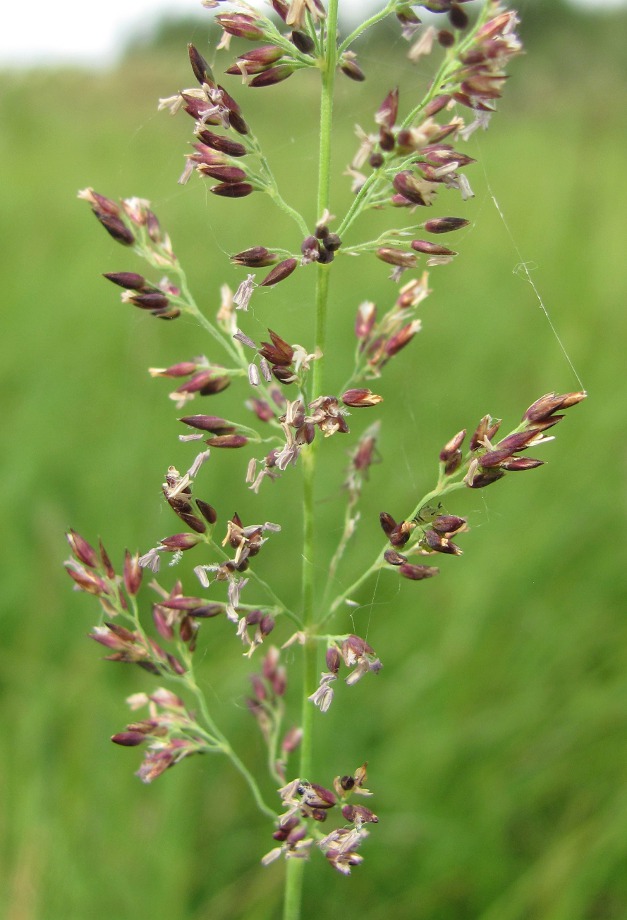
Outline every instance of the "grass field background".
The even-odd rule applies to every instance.
[[[627,913],[627,626],[625,606],[625,347],[627,328],[625,121],[624,15],[580,19],[557,4],[524,6],[527,55],[517,61],[491,131],[468,144],[479,163],[468,170],[476,195],[464,212],[474,223],[455,240],[460,255],[452,266],[433,269],[422,334],[390,365],[379,389],[386,402],[352,421],[357,434],[379,414],[382,420],[381,457],[365,495],[363,527],[347,559],[342,583],[380,548],[379,511],[401,517],[433,483],[438,449],[452,434],[489,412],[514,425],[527,405],[544,392],[578,390],[578,383],[520,266],[527,263],[556,329],[591,398],[570,412],[543,453],[547,466],[458,499],[450,510],[470,518],[461,559],[444,559],[439,579],[401,586],[393,576],[363,590],[355,620],[384,661],[383,673],[344,692],[318,726],[316,780],[324,784],[368,759],[379,822],[364,849],[366,864],[345,880],[314,859],[307,871],[305,917],[414,920],[623,920]],[[288,241],[288,228],[259,195],[236,203],[217,200],[198,183],[176,185],[192,122],[155,113],[156,100],[190,84],[184,41],[206,47],[206,29],[196,23],[182,40],[134,50],[114,72],[35,71],[0,74],[0,120],[4,532],[0,635],[0,908],[8,920],[167,920],[269,920],[280,916],[283,865],[258,866],[271,841],[238,778],[219,760],[191,759],[146,787],[134,776],[140,754],[111,745],[108,737],[127,723],[126,695],[155,685],[147,675],[103,662],[98,647],[85,638],[97,614],[89,598],[74,593],[61,565],[68,552],[62,534],[70,525],[93,541],[99,534],[117,561],[126,547],[146,549],[177,526],[159,495],[166,466],[187,467],[191,450],[180,444],[166,381],[151,381],[145,370],[212,350],[198,329],[184,320],[166,325],[123,306],[100,273],[141,267],[100,229],[75,192],[88,184],[105,195],[149,197],[187,268],[197,299],[211,313],[218,305],[220,284],[242,278],[223,255],[258,243]],[[280,177],[285,196],[315,218],[307,197],[316,172],[315,83],[297,76],[278,87],[238,96]],[[218,506],[223,521],[237,509],[246,522],[280,519],[284,529],[259,556],[260,571],[298,604],[299,473],[293,470],[255,499],[240,486],[247,459],[212,457],[197,494]],[[373,111],[397,80],[406,106],[428,76],[405,65],[398,39],[385,35],[359,55],[369,80],[338,85],[335,214],[349,201],[343,165],[352,156],[354,122],[369,128]],[[202,677],[216,714],[250,765],[264,754],[244,704],[249,669],[224,622],[204,624]],[[355,308],[366,297],[384,306],[395,294],[381,262],[338,260],[333,282],[329,391],[344,381]],[[303,271],[258,304],[246,330],[258,338],[269,324],[290,341],[310,341],[313,311],[309,276]],[[319,493],[320,529],[330,550],[337,537],[346,445],[328,441]],[[232,387],[206,410],[235,415],[242,398]],[[437,213],[459,212],[458,200],[444,201]],[[344,615],[337,631],[354,628]]]

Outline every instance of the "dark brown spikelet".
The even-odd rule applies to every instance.
[[[354,59],[345,56],[340,65],[341,70],[344,75],[357,82],[363,82],[366,78],[364,73],[360,67]]]
[[[431,219],[425,222],[423,226],[425,230],[430,233],[437,234],[451,232],[469,225],[470,221],[464,218],[452,217],[444,217]]]
[[[423,580],[427,578],[433,577],[439,574],[439,568],[432,566],[420,565],[412,564],[407,562],[399,565],[399,571],[402,576],[410,580]]]
[[[469,448],[473,451],[482,446],[486,438],[490,442],[499,430],[501,424],[501,420],[493,419],[490,415],[486,415],[481,419],[470,440]]]
[[[248,443],[248,439],[244,435],[230,434],[223,435],[219,435],[215,437],[207,439],[206,443],[211,447],[235,449],[243,447]]]
[[[199,510],[205,519],[210,525],[214,525],[217,520],[217,511],[209,504],[199,499],[196,499],[196,504]]]
[[[211,165],[202,163],[196,169],[201,175],[215,179],[223,183],[243,183],[247,178],[247,173],[240,168],[234,166],[220,165]]]
[[[98,564],[98,556],[94,548],[82,537],[72,529],[66,533],[67,540],[75,557],[81,562],[91,568],[96,568]]]
[[[341,399],[344,404],[352,408],[369,407],[374,406],[383,401],[383,397],[373,393],[369,389],[359,388],[354,388],[346,391],[342,394]]]
[[[246,155],[247,149],[243,144],[239,142],[207,130],[203,130],[198,135],[199,139],[210,148],[233,157],[241,157]]]
[[[586,398],[587,394],[583,391],[560,395],[553,393],[547,394],[534,402],[526,411],[523,416],[523,421],[533,422],[542,421],[548,418],[558,411],[566,409],[577,404]]]
[[[178,386],[175,392],[184,393],[192,393],[197,392],[203,395],[210,395],[220,392],[225,389],[230,385],[230,378],[225,376],[215,376],[211,370],[204,370],[195,374],[188,380]]]
[[[229,259],[235,264],[250,267],[265,267],[273,264],[278,261],[278,256],[262,246],[256,246],[233,255]]]
[[[508,471],[524,471],[536,468],[544,464],[544,460],[535,459],[527,457],[515,457],[504,461],[501,465],[501,469]]]
[[[125,556],[123,574],[124,585],[128,594],[134,597],[138,592],[142,583],[143,570],[139,565],[139,559],[138,554],[131,555],[127,549]]]
[[[221,392],[230,386],[231,381],[228,376],[212,376],[204,385],[198,388],[199,394],[203,396],[208,395],[213,395]]]
[[[393,247],[381,247],[376,250],[376,255],[380,260],[392,265],[404,268],[411,268],[416,266],[416,256],[412,253]]]
[[[466,435],[466,430],[464,429],[451,438],[444,446],[440,452],[439,456],[440,462],[447,464],[447,470],[449,464],[453,461],[459,465],[459,461],[461,461],[461,455],[460,448]]]
[[[386,512],[381,512],[379,518],[381,526],[383,530],[387,537],[392,533],[396,526],[396,522],[390,514]]]
[[[249,84],[250,87],[256,88],[274,85],[287,79],[293,74],[296,68],[292,63],[284,63],[278,64],[263,71],[252,78]]]
[[[298,30],[293,30],[290,37],[292,42],[299,51],[304,54],[309,55],[315,50],[315,45],[313,39],[307,34]]]
[[[220,417],[205,415],[195,415],[180,418],[179,421],[189,426],[199,430],[208,431],[217,434],[224,434],[234,432],[235,428]]]
[[[225,197],[234,199],[246,197],[251,194],[254,190],[253,186],[249,183],[243,182],[235,183],[224,183],[211,187],[210,191],[215,194],[221,197]]]
[[[506,473],[502,470],[497,468],[495,469],[487,469],[480,472],[473,477],[471,482],[468,483],[468,487],[476,489],[485,487],[502,478]]]
[[[249,128],[242,115],[239,104],[233,99],[223,87],[219,85],[218,88],[222,95],[222,101],[229,111],[229,123],[231,128],[241,135],[245,135],[249,133]]]
[[[289,367],[293,361],[294,351],[292,347],[274,331],[270,329],[268,331],[273,344],[263,341],[258,353],[273,365]]]
[[[296,268],[298,263],[297,259],[292,257],[278,263],[259,284],[259,286],[271,286],[283,280],[291,275]]]
[[[424,254],[431,255],[454,256],[458,253],[442,245],[437,244],[430,241],[420,240],[413,240],[411,244],[412,248],[416,251]]]
[[[395,176],[393,182],[393,186],[396,191],[406,199],[419,206],[424,206],[426,202],[423,196],[419,181],[408,171],[402,171]]]
[[[147,283],[145,278],[140,274],[132,272],[116,272],[114,273],[104,273],[103,277],[115,284],[128,290],[141,291],[147,289]]]
[[[119,217],[93,209],[93,212],[101,224],[114,240],[122,245],[131,246],[135,243],[135,236],[131,231]]]
[[[289,10],[289,3],[286,2],[286,0],[271,0],[272,7],[279,16],[285,23]]]
[[[276,45],[271,44],[257,47],[237,57],[236,62],[228,68],[226,72],[231,75],[242,75],[259,73],[268,68],[279,60],[284,54],[283,49]]]
[[[163,310],[169,306],[169,301],[165,294],[158,291],[151,291],[144,293],[138,293],[124,299],[125,301],[133,304],[141,309],[154,310]]]
[[[384,553],[384,558],[387,563],[391,565],[399,566],[407,562],[407,558],[393,549],[386,549]]]
[[[205,59],[195,46],[191,42],[188,46],[188,50],[190,61],[194,75],[200,84],[207,84],[211,86],[215,85],[213,74],[209,65]]]
[[[263,30],[257,23],[254,17],[248,14],[236,13],[228,13],[216,15],[216,20],[224,31],[236,37],[252,40],[258,40],[265,38]]]
[[[468,25],[469,21],[468,16],[464,10],[457,4],[452,3],[448,14],[451,25],[456,29],[465,29]]]

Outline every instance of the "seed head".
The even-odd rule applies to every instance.
[[[397,174],[393,180],[393,186],[397,193],[405,199],[415,205],[424,206],[427,204],[423,181],[414,177],[410,171],[404,170]]]
[[[485,445],[486,440],[491,441],[494,437],[500,428],[501,420],[495,419],[488,415],[481,419],[470,440],[469,447],[472,452]]]
[[[228,13],[226,14],[219,14],[215,18],[224,31],[236,37],[252,40],[264,39],[265,35],[264,31],[254,16],[250,15],[237,13]]]
[[[271,286],[287,278],[297,268],[298,260],[294,258],[289,258],[282,261],[271,270],[259,284],[261,286]]]
[[[297,68],[295,64],[291,63],[282,63],[269,68],[255,76],[250,81],[249,86],[254,88],[272,86],[287,79],[294,73]]]
[[[211,447],[233,449],[244,447],[248,443],[248,439],[244,435],[230,434],[226,434],[213,437],[206,440],[206,443]]]
[[[247,155],[247,148],[241,143],[221,135],[205,130],[198,131],[198,139],[207,147],[211,149],[227,155],[227,156],[239,158]]]
[[[271,343],[263,342],[259,350],[260,355],[273,365],[289,367],[292,363],[294,358],[294,349],[288,343],[272,330],[268,329],[269,334],[271,339]]]
[[[234,432],[234,426],[230,425],[223,419],[219,417],[206,415],[195,415],[180,418],[179,421],[191,427],[204,431],[209,431],[215,434],[225,434]]]
[[[290,38],[294,45],[302,54],[311,55],[315,48],[315,44],[312,38],[307,33],[295,29],[292,32]]]
[[[365,74],[357,63],[355,54],[351,51],[347,51],[342,54],[339,62],[340,70],[349,78],[357,82],[363,82],[365,79]]]
[[[328,671],[334,674],[337,674],[339,670],[341,662],[341,658],[339,650],[334,644],[327,649],[326,656],[326,664]]]
[[[458,253],[444,246],[429,241],[421,240],[413,240],[411,244],[412,248],[417,252],[429,255],[454,257]]]
[[[460,229],[468,225],[470,221],[466,219],[455,217],[445,217],[441,218],[434,218],[424,222],[423,227],[427,232],[435,234],[450,232]]]
[[[524,471],[536,468],[544,464],[544,461],[527,457],[515,457],[504,461],[500,465],[501,469],[508,471]]]
[[[126,550],[124,564],[123,577],[126,590],[130,596],[135,596],[138,592],[142,582],[143,571],[139,564],[139,558],[138,554],[132,555]]]
[[[256,246],[238,253],[230,257],[231,261],[235,264],[250,267],[264,267],[273,264],[278,261],[278,256],[261,246]]]
[[[209,65],[205,59],[191,42],[188,46],[188,50],[190,61],[194,75],[200,84],[215,85],[212,71]]]
[[[129,272],[119,272],[115,273],[104,273],[103,277],[117,285],[128,290],[142,291],[150,287],[143,276],[137,273]]]
[[[417,565],[406,562],[400,565],[399,571],[402,576],[410,580],[423,580],[432,577],[440,573],[437,567],[422,565]]]
[[[407,562],[407,558],[393,549],[386,549],[384,553],[384,558],[387,563],[391,565],[398,566],[402,565],[403,563]]]
[[[79,561],[91,568],[96,568],[98,565],[98,555],[92,546],[74,530],[67,531],[66,537],[74,555]]]
[[[197,545],[202,538],[197,534],[193,533],[178,533],[163,539],[159,543],[166,550],[172,552],[186,551]]]
[[[383,401],[383,397],[373,393],[368,389],[356,389],[347,390],[342,394],[341,399],[344,404],[353,408],[366,407],[374,406]]]
[[[413,268],[416,264],[416,256],[412,253],[400,249],[389,247],[380,247],[376,252],[377,257],[381,260],[389,264],[403,268]]]
[[[210,191],[214,194],[223,197],[236,199],[246,197],[251,194],[254,190],[253,186],[249,183],[245,182],[235,182],[233,183],[223,183],[211,187]]]
[[[586,398],[587,394],[582,391],[559,395],[552,393],[547,394],[534,402],[526,411],[523,416],[523,421],[532,422],[542,421],[550,417],[556,412],[570,407],[577,404]]]
[[[112,237],[115,241],[127,246],[132,246],[135,242],[135,237],[131,230],[129,229],[121,218],[111,214],[92,209],[94,214],[104,228]]]

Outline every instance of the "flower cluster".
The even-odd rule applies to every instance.
[[[321,396],[307,404],[312,413],[307,414],[302,400],[286,401],[284,413],[278,419],[285,437],[283,445],[270,451],[263,461],[252,460],[248,467],[247,480],[251,485],[251,489],[257,492],[264,478],[275,478],[278,472],[282,472],[291,464],[295,464],[302,450],[313,442],[317,429],[327,438],[337,433],[347,434],[350,430],[346,419],[347,409],[342,407],[360,408],[376,406],[383,398],[365,388],[354,388],[344,392],[340,398],[333,396]]]
[[[136,710],[146,705],[149,707],[149,718],[129,723],[124,730],[113,735],[111,740],[118,745],[132,747],[146,743],[147,747],[144,759],[136,775],[145,783],[150,783],[166,770],[190,755],[207,752],[209,747],[200,727],[186,709],[183,700],[166,689],[160,688],[150,694],[138,693],[129,698],[128,702],[132,710]]]
[[[222,367],[209,363],[205,357],[199,357],[189,361],[183,361],[166,368],[151,368],[149,372],[151,376],[172,379],[181,379],[186,378],[175,390],[170,393],[170,397],[175,403],[177,408],[181,409],[189,402],[199,396],[214,395],[223,391],[231,384],[231,379]]]
[[[358,309],[355,324],[355,334],[358,344],[358,353],[355,375],[367,378],[380,376],[385,365],[407,345],[422,328],[421,320],[415,316],[416,309],[426,298],[430,292],[428,286],[428,275],[425,271],[419,279],[414,279],[402,287],[392,308],[386,312],[382,318],[378,319],[376,305],[370,301],[363,302]]]
[[[360,864],[364,859],[357,851],[368,835],[367,824],[377,824],[379,819],[373,811],[365,806],[350,804],[350,798],[354,795],[371,796],[370,791],[364,787],[367,776],[365,763],[352,774],[334,778],[334,792],[316,783],[297,778],[278,790],[286,810],[279,818],[278,827],[272,837],[281,844],[269,852],[262,861],[265,866],[282,856],[287,859],[308,859],[312,848],[315,843],[323,853],[331,866],[344,875],[349,875],[352,868]],[[316,826],[326,821],[330,811],[339,805],[345,824],[324,835],[319,834]],[[303,818],[313,822],[312,835],[308,837],[308,828]]]
[[[504,10],[496,0],[486,4],[490,14],[473,30],[469,30],[469,18],[459,4],[438,1],[421,5],[433,13],[447,13],[452,31],[423,26],[410,5],[405,3],[397,15],[404,27],[404,37],[415,39],[408,56],[415,62],[438,45],[445,50],[445,59],[423,100],[401,117],[399,89],[395,87],[388,92],[374,116],[377,132],[370,133],[358,127],[359,147],[347,170],[360,210],[390,206],[410,211],[434,205],[441,187],[457,191],[463,201],[474,195],[464,169],[475,160],[458,149],[457,141],[465,141],[479,127],[485,129],[503,86],[509,61],[523,50],[515,30],[518,20],[515,14]],[[404,271],[417,267],[423,256],[428,266],[447,264],[458,253],[440,241],[415,236],[407,242],[402,237],[414,233],[397,229],[389,233],[376,249],[376,257],[394,267],[392,276],[396,281]],[[428,235],[452,232],[466,226],[468,221],[460,217],[446,217],[422,222],[413,229],[423,229]],[[457,111],[459,104],[473,111],[475,117],[468,125]]]
[[[251,44],[225,68],[248,88],[269,88],[308,68],[322,76],[320,166],[315,218],[307,220],[283,198],[264,151],[237,102],[216,78],[211,65],[193,44],[187,48],[196,85],[161,101],[161,108],[185,111],[193,120],[193,141],[180,182],[196,173],[219,198],[237,200],[264,193],[297,227],[288,249],[256,238],[228,259],[247,273],[234,292],[224,284],[218,309],[209,317],[196,303],[170,241],[146,199],[114,201],[87,188],[80,193],[108,234],[162,277],[128,270],[107,273],[104,278],[122,290],[122,300],[165,320],[184,315],[208,334],[221,359],[199,355],[149,372],[173,382],[171,394],[186,432],[178,440],[196,446],[196,455],[185,473],[170,465],[162,487],[164,501],[177,517],[177,528],[141,555],[127,552],[119,575],[102,545],[97,550],[72,529],[67,536],[73,554],[66,567],[78,590],[98,597],[104,618],[91,637],[107,649],[109,660],[130,663],[175,684],[181,696],[163,688],[130,698],[132,710],[148,705],[148,717],[131,722],[112,739],[121,746],[146,745],[139,776],[146,783],[194,753],[219,752],[230,759],[264,815],[273,820],[275,846],[262,861],[304,859],[317,849],[344,876],[363,861],[359,850],[377,816],[351,797],[366,794],[366,765],[334,781],[332,790],[304,778],[311,772],[312,705],[327,713],[342,675],[348,688],[382,669],[381,659],[366,639],[341,627],[331,634],[326,625],[345,604],[355,608],[361,587],[378,572],[395,572],[407,581],[426,581],[439,573],[432,559],[461,556],[460,538],[468,529],[467,519],[447,508],[452,492],[485,487],[513,472],[536,468],[544,462],[525,453],[552,439],[547,434],[586,393],[548,394],[528,407],[519,425],[499,440],[500,421],[484,415],[469,439],[461,429],[440,449],[436,483],[421,497],[411,496],[404,516],[378,515],[386,543],[347,588],[344,551],[358,531],[370,467],[379,460],[380,419],[355,436],[352,412],[381,405],[382,397],[368,387],[421,331],[420,308],[430,292],[427,268],[448,264],[458,253],[440,240],[469,226],[466,217],[436,213],[441,189],[456,192],[460,205],[473,194],[465,171],[474,161],[460,148],[475,129],[486,127],[503,88],[510,59],[521,52],[516,16],[495,0],[485,0],[474,19],[464,7],[467,0],[391,0],[343,40],[337,35],[338,0],[272,0],[273,20],[242,0],[203,0],[222,32],[217,50],[229,48],[232,37]],[[391,88],[373,113],[373,131],[358,130],[360,146],[348,169],[354,188],[346,214],[336,218],[329,210],[332,93],[337,71],[360,83],[365,77],[352,46],[363,31],[388,16],[395,17],[410,44],[409,57],[414,62],[440,49],[436,75],[417,98]],[[268,773],[280,792],[283,814],[265,803],[257,770],[249,769],[217,728],[193,670],[203,621],[222,618],[231,624],[238,654],[251,658],[263,644],[265,652],[246,701],[266,746]],[[322,386],[322,363],[339,343],[325,340],[330,272],[336,259],[365,257],[390,265],[392,281],[402,282],[385,310],[368,299],[358,305],[354,328],[354,353],[342,387],[330,392]],[[261,578],[254,559],[281,527],[249,509],[263,480],[273,480],[301,458],[303,532],[301,597],[295,606],[280,596],[281,578],[271,585]],[[290,343],[270,320],[267,337],[259,341],[250,330],[259,320],[251,299],[272,290],[299,270],[316,279],[316,332],[304,325],[299,343]],[[338,433],[349,446],[338,542],[328,561],[322,558],[314,527],[317,458],[327,440]],[[222,514],[214,504],[193,497],[197,482],[209,465],[243,457],[260,445],[261,458],[247,456],[245,493],[218,534]],[[153,579],[147,615],[139,599],[145,569],[156,576],[165,557],[173,567],[191,550],[196,558],[191,591],[178,576],[166,587]],[[288,662],[303,661],[302,723],[285,727]],[[400,222],[372,240],[357,237],[359,217],[374,208]],[[231,385],[240,387],[249,423],[231,417],[238,410],[220,411],[220,394]],[[215,412],[191,411],[190,401],[215,396]],[[279,648],[263,643],[280,634],[288,619],[291,632]],[[319,648],[326,648],[325,666],[315,687]],[[421,23],[420,10],[436,14],[435,25]],[[335,813],[340,825],[327,832],[326,820]],[[297,769],[287,769],[295,751],[301,759]],[[145,618],[165,648],[148,635]],[[425,207],[434,216],[415,218]]]
[[[382,668],[382,663],[376,656],[374,649],[363,639],[355,635],[349,635],[341,641],[339,645],[335,642],[329,645],[326,654],[327,671],[321,674],[319,686],[315,692],[309,696],[309,700],[323,712],[328,711],[334,698],[334,690],[332,685],[337,679],[342,662],[351,672],[345,679],[346,686],[351,686],[358,682],[369,672],[376,673]]]

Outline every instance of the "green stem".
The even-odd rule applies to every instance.
[[[253,571],[249,570],[247,574],[255,580],[267,593],[271,600],[273,600],[280,613],[284,615],[293,622],[297,629],[302,629],[303,624],[300,617],[286,606],[275,593],[269,584],[265,581]]]
[[[258,808],[266,816],[276,821],[276,813],[265,802],[255,778],[234,751],[226,738],[214,721],[208,709],[205,696],[198,685],[195,677],[193,664],[192,655],[187,649],[182,649],[182,656],[187,670],[176,679],[186,687],[194,695],[203,721],[209,730],[209,734],[215,745],[215,750],[226,755],[236,769],[242,776],[250,790]]]
[[[287,203],[280,194],[277,183],[269,163],[257,139],[253,136],[248,139],[253,153],[258,158],[261,168],[261,182],[267,193],[277,206],[296,223],[303,236],[307,236],[309,232],[307,225],[302,215]],[[286,45],[293,51],[295,46],[280,40],[281,47]]]
[[[277,206],[287,215],[295,221],[304,238],[309,235],[309,229],[303,217],[294,208],[287,204],[278,191],[275,183],[267,189],[269,195]]]
[[[365,206],[372,187],[376,184],[379,178],[378,172],[372,172],[367,178],[352,202],[346,215],[337,231],[339,236],[343,237],[353,222]]]
[[[241,366],[242,362],[239,354],[234,346],[224,334],[210,322],[204,314],[199,309],[181,273],[179,277],[181,281],[181,289],[184,299],[184,307],[187,313],[192,316],[220,345],[234,362]]]
[[[284,901],[283,920],[300,920],[301,914],[303,879],[305,864],[305,859],[293,858],[287,861],[286,872],[286,879]]]
[[[308,698],[315,688],[317,673],[317,645],[311,636],[315,625],[315,576],[316,570],[315,545],[314,498],[316,472],[317,444],[315,440],[308,451],[303,453],[303,559],[302,582],[303,616],[306,636],[303,653],[302,713],[301,726],[303,734],[300,749],[299,776],[305,778],[310,774],[312,763],[312,736],[314,708]],[[331,141],[334,85],[337,60],[337,25],[339,0],[329,0],[326,24],[325,60],[322,64],[322,83],[320,107],[320,133],[317,214],[319,219],[330,204]],[[304,860],[291,859],[287,863],[283,920],[299,920],[301,914]],[[324,352],[329,289],[329,265],[318,265],[316,297],[316,320],[315,349]],[[314,363],[312,385],[313,397],[320,395],[322,388],[322,360]]]
[[[341,44],[339,48],[339,53],[341,54],[348,49],[355,40],[368,29],[388,16],[391,11],[395,8],[396,4],[395,0],[390,0],[384,8],[380,12],[375,14],[355,28],[355,29]]]
[[[235,753],[227,742],[224,743],[223,751],[230,760],[233,765],[240,773],[247,784],[260,811],[266,816],[276,822],[277,814],[264,801],[256,781],[248,769]]]

